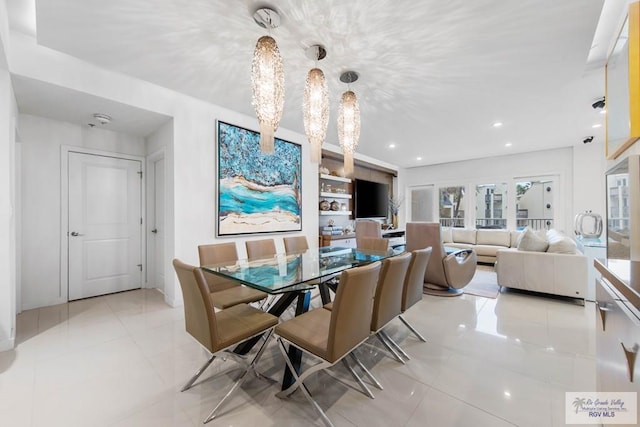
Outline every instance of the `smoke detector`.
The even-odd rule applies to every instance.
[[[112,119],[109,115],[98,113],[94,113],[92,117],[102,125],[106,125],[110,123],[112,120]]]

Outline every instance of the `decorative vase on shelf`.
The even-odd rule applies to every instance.
[[[603,229],[602,217],[598,214],[593,213],[589,209],[587,211],[577,214],[574,221],[574,233],[580,238],[598,238],[601,236]]]
[[[319,202],[319,207],[321,211],[327,211],[330,209],[330,205],[328,201],[327,200],[323,200]]]
[[[392,227],[393,229],[397,229],[398,227],[398,215],[396,214],[392,214],[391,218],[392,222]]]
[[[335,200],[331,202],[330,206],[330,210],[332,211],[336,211],[340,210],[340,204],[336,201]]]

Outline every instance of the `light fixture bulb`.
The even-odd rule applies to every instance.
[[[360,111],[357,97],[353,91],[349,91],[343,93],[340,104],[338,118],[338,133],[340,145],[342,148],[344,156],[344,172],[346,176],[351,176],[354,171],[354,155],[355,149],[359,141],[360,133]]]
[[[313,68],[308,73],[305,86],[303,101],[303,116],[305,132],[311,146],[311,161],[315,163],[319,163],[322,155],[322,145],[326,137],[329,118],[329,103],[328,86],[324,74],[320,68]],[[320,46],[316,45],[310,47],[307,51],[308,57],[310,51],[314,55],[316,60],[322,60],[326,55],[326,50]]]
[[[252,100],[260,126],[260,148],[263,153],[272,153],[274,149],[274,139],[283,113],[285,92],[283,63],[276,41],[270,36],[263,36],[258,39],[255,48],[252,63]],[[280,21],[277,12],[263,7],[254,13],[254,19],[259,26],[266,28],[276,28]]]

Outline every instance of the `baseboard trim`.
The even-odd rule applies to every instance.
[[[0,342],[0,352],[7,351],[14,349],[15,345],[15,341],[14,337],[9,339],[1,339]]]

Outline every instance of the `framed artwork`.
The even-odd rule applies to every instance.
[[[295,231],[302,231],[301,204],[302,195],[301,188],[301,145],[275,138],[275,152],[267,155],[261,152],[259,144],[259,133],[217,120],[217,152],[218,162],[217,191],[218,195],[217,212],[217,236]]]

